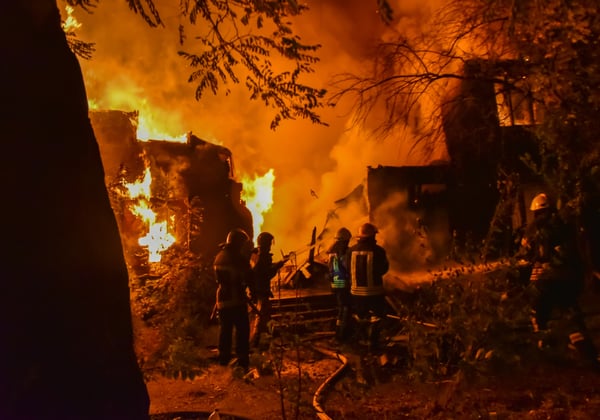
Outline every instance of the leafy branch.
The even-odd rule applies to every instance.
[[[201,1],[187,1],[182,2],[181,13],[189,19],[191,24],[196,24],[200,18],[209,25],[206,31],[200,38],[201,52],[179,51],[180,55],[187,60],[194,70],[189,77],[190,82],[196,83],[196,98],[200,99],[208,89],[215,95],[221,85],[241,83],[236,67],[241,66],[246,74],[245,85],[250,92],[250,99],[263,101],[265,105],[277,110],[270,127],[274,129],[284,120],[300,118],[309,120],[314,123],[326,125],[318,113],[318,108],[322,107],[326,91],[300,82],[301,76],[314,72],[313,65],[319,61],[315,53],[321,46],[305,44],[294,34],[289,19],[299,14],[307,8],[292,1],[223,0]],[[278,52],[278,58],[293,63],[291,70],[277,71],[271,52]],[[185,29],[180,27],[181,42],[185,39]],[[270,29],[269,35],[264,34]]]

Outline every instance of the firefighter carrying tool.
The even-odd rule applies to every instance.
[[[271,280],[277,273],[284,264],[285,260],[274,263],[272,257],[271,249],[274,239],[273,235],[268,232],[261,232],[257,238],[257,247],[253,252],[252,260],[253,282],[254,286],[251,292],[251,302],[255,304],[256,312],[252,325],[250,338],[251,346],[257,348],[259,347],[260,343],[261,334],[268,332],[268,324],[271,318],[271,299],[273,296],[271,289]]]
[[[247,298],[247,303],[250,308],[251,312],[258,315],[260,312],[257,307],[254,303],[250,298]],[[216,302],[212,310],[209,320],[212,321],[216,320],[218,317],[218,305]]]

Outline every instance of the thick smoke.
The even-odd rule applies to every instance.
[[[258,102],[250,101],[243,85],[232,88],[229,96],[208,94],[199,101],[194,99],[194,86],[186,82],[191,70],[176,52],[180,50],[178,28],[180,20],[176,1],[156,1],[165,24],[165,28],[151,28],[131,12],[123,0],[102,0],[91,16],[79,11],[76,18],[83,24],[77,33],[83,40],[96,42],[96,51],[91,61],[81,60],[88,96],[99,109],[140,110],[140,114],[163,124],[165,133],[175,136],[191,131],[200,138],[231,148],[238,179],[243,174],[262,176],[272,167],[276,176],[273,209],[266,217],[263,229],[275,234],[275,252],[302,249],[309,243],[312,229],[316,225],[318,232],[331,232],[343,224],[354,232],[365,219],[364,206],[355,203],[336,210],[336,201],[346,196],[365,180],[367,166],[418,164],[428,163],[418,149],[411,152],[410,130],[399,130],[398,135],[385,140],[372,137],[369,130],[353,124],[349,105],[323,110],[323,119],[329,123],[328,127],[315,125],[302,121],[287,121],[274,132],[268,127],[274,113]],[[314,0],[307,2],[311,10],[295,23],[304,43],[321,43],[320,60],[309,82],[327,88],[332,77],[341,71],[364,73],[369,71],[369,59],[377,43],[390,37],[391,30],[383,24],[378,14],[375,0]],[[415,2],[396,1],[393,27],[406,33],[416,33],[425,24],[437,2],[433,0]],[[436,155],[428,156],[428,160],[446,158],[443,147]],[[385,230],[390,228],[381,226],[383,239]],[[325,234],[323,240],[331,238]]]

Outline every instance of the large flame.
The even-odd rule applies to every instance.
[[[137,135],[138,141],[147,141],[152,139],[175,142],[179,142],[183,143],[187,142],[187,134],[175,136],[165,132],[166,131],[157,124],[150,114],[141,115],[141,113],[138,118]]]
[[[175,237],[168,232],[168,226],[167,221],[156,222],[156,214],[150,207],[150,187],[152,180],[150,168],[146,168],[144,176],[142,180],[131,183],[125,184],[131,199],[135,200],[135,204],[132,205],[130,209],[132,213],[140,217],[148,228],[146,235],[140,238],[138,242],[141,246],[148,248],[149,256],[149,262],[160,262],[161,258],[161,253],[170,247],[175,241]]]
[[[264,221],[264,216],[271,208],[273,204],[273,185],[275,178],[274,169],[271,169],[261,177],[257,175],[253,177],[246,175],[242,176],[242,181],[243,189],[240,197],[245,201],[246,205],[253,217],[253,221],[254,241],[260,232]]]

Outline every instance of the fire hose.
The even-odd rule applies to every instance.
[[[320,385],[313,396],[313,407],[315,410],[319,419],[324,420],[333,420],[329,415],[328,416],[322,406],[324,395],[334,383],[338,380],[349,365],[348,359],[343,355],[341,353],[322,348],[317,346],[313,346],[314,349],[324,355],[339,360],[342,364],[339,368]]]

